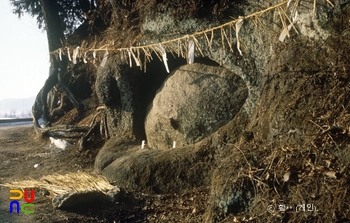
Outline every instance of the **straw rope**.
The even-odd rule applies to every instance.
[[[288,26],[293,27],[297,34],[298,32],[294,25],[291,17],[287,15],[286,11],[281,7],[287,4],[287,8],[291,7],[291,13],[295,12],[300,0],[297,0],[293,6],[290,6],[291,0],[284,0],[284,1],[246,16],[241,16],[238,18],[217,26],[201,31],[195,33],[172,39],[156,43],[146,45],[126,47],[116,48],[113,47],[114,41],[99,48],[85,48],[83,43],[81,47],[77,47],[75,50],[80,52],[79,54],[85,63],[87,63],[87,52],[93,52],[94,58],[95,58],[97,52],[101,51],[110,52],[120,52],[120,58],[128,63],[129,63],[131,67],[133,62],[142,69],[146,69],[146,63],[152,61],[152,52],[162,61],[163,58],[166,67],[166,52],[164,56],[164,51],[170,53],[174,56],[188,58],[189,52],[188,45],[190,41],[193,41],[200,54],[204,56],[201,45],[197,38],[201,37],[206,40],[206,43],[210,51],[212,45],[215,31],[220,31],[222,40],[221,47],[225,48],[225,43],[227,43],[230,51],[233,52],[232,39],[232,29],[236,32],[237,48],[242,56],[242,53],[240,49],[239,36],[238,37],[239,30],[244,20],[252,19],[255,25],[262,23],[260,16],[277,8],[283,27],[282,31],[286,32],[289,37],[289,30]],[[51,52],[51,54],[57,54],[60,59],[62,53],[67,55],[70,60],[76,63],[76,58],[71,59],[71,51],[72,47],[64,47]],[[333,7],[335,6],[329,0],[325,0]],[[141,54],[145,55],[143,61],[140,59]],[[316,5],[314,5],[314,12],[316,9]],[[75,58],[78,55],[73,53]],[[257,19],[255,22],[253,18]],[[104,66],[105,63],[101,64]]]

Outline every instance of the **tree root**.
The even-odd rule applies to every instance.
[[[62,125],[60,126],[51,127],[45,128],[39,128],[35,126],[35,129],[38,134],[42,136],[46,136],[58,138],[79,138],[85,133],[89,131],[89,128],[87,127],[80,127],[73,125]]]
[[[109,137],[109,133],[107,125],[107,118],[104,106],[101,106],[96,109],[97,112],[93,117],[91,121],[90,128],[87,133],[80,138],[79,143],[79,151],[81,151],[85,150],[87,142],[88,142],[93,133],[97,131],[97,130],[99,126],[100,134],[103,138],[103,135],[107,140]],[[100,117],[100,121],[97,121],[97,117],[99,116]]]

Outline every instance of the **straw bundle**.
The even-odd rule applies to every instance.
[[[51,195],[57,196],[58,195],[73,193],[79,193],[95,191],[101,192],[106,195],[110,191],[120,191],[119,188],[112,185],[105,179],[99,176],[85,173],[83,172],[79,172],[77,173],[69,173],[64,175],[56,174],[45,176],[38,180],[28,180],[18,181],[10,183],[0,184],[2,186],[12,188],[19,188],[23,189],[30,188],[44,189],[49,191]]]

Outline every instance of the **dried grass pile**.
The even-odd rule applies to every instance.
[[[208,219],[222,219],[229,212],[224,221],[243,222],[330,222],[346,220],[350,213],[349,207],[350,201],[349,187],[350,177],[348,158],[350,152],[349,147],[343,147],[339,150],[332,146],[322,150],[312,147],[306,150],[304,146],[296,147],[286,146],[280,147],[268,146],[261,149],[259,143],[254,142],[238,147],[231,145],[226,146],[232,148],[231,153],[220,165],[212,182],[211,197],[210,201],[212,205],[209,211]],[[326,134],[317,139],[331,144],[329,137]],[[231,194],[223,198],[222,194]],[[350,138],[348,134],[346,139]]]
[[[347,88],[350,82],[348,73],[349,63],[343,62],[341,67],[334,67],[337,78],[332,74],[322,74],[312,77],[308,76],[300,86],[309,86],[312,79],[320,80],[325,89],[317,93],[311,89],[313,95],[305,96],[309,91],[299,91],[295,97],[304,99],[315,103],[298,104],[300,115],[293,119],[291,125],[304,128],[302,133],[298,133],[285,126],[279,130],[272,140],[266,142],[258,137],[256,131],[253,139],[244,136],[238,143],[226,144],[223,150],[222,159],[214,173],[211,191],[212,196],[208,219],[215,218],[238,222],[349,222],[350,210],[349,211],[350,199],[349,187],[350,183],[350,143],[349,95]],[[293,110],[287,105],[294,106],[290,101],[284,100],[281,104],[284,109]],[[263,122],[271,110],[258,117],[258,122]],[[344,58],[348,61],[349,50],[345,49]],[[283,83],[283,78],[279,76],[277,84]],[[265,102],[272,99],[262,97]],[[264,133],[260,127],[258,133]],[[313,116],[307,115],[308,110]],[[268,91],[263,94],[270,95]],[[270,102],[276,104],[276,101]]]

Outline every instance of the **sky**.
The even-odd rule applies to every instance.
[[[0,0],[0,25],[1,29],[0,42],[0,100],[11,98],[26,98],[36,96],[44,84],[48,76],[49,66],[49,56],[46,33],[44,31],[37,29],[36,19],[26,14],[19,19],[18,16],[12,13],[13,8],[8,0]]]

